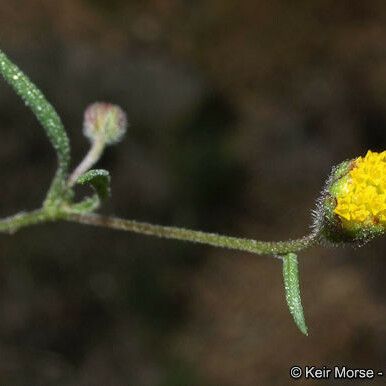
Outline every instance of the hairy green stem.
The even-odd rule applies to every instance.
[[[272,242],[259,241],[251,239],[233,237],[181,228],[176,227],[164,226],[113,217],[109,217],[96,214],[68,214],[65,219],[69,221],[90,225],[103,227],[163,238],[180,240],[203,244],[235,250],[239,250],[262,255],[281,255],[302,250],[316,243],[318,235],[312,234],[299,239],[286,241]]]
[[[22,212],[15,215],[4,218],[0,220],[0,232],[14,233],[20,229],[26,227],[33,225],[50,221],[54,221],[58,219],[48,214],[47,210],[43,209],[39,209],[29,212]]]
[[[0,232],[14,233],[21,228],[45,222],[63,220],[84,224],[109,228],[162,238],[173,239],[209,245],[228,249],[239,250],[262,255],[284,255],[291,252],[296,252],[304,249],[316,243],[318,238],[316,234],[312,234],[299,239],[285,241],[271,242],[227,236],[182,228],[168,226],[164,226],[113,217],[104,216],[97,214],[79,214],[71,213],[67,210],[57,210],[51,213],[47,208],[43,208],[29,212],[22,212],[15,215],[0,220]]]

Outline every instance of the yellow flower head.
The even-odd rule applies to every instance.
[[[381,226],[386,229],[386,150],[380,153],[368,151],[365,157],[360,157],[352,161],[349,172],[341,179],[334,189],[337,202],[334,213],[338,215],[345,226]]]

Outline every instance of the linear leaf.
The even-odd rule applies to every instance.
[[[304,316],[301,298],[299,280],[298,264],[297,255],[293,253],[289,253],[283,256],[283,274],[285,291],[286,299],[288,306],[290,312],[296,324],[299,329],[303,334],[308,335],[308,332]]]
[[[78,178],[77,183],[82,185],[89,184],[94,188],[97,194],[101,200],[106,199],[110,194],[110,175],[108,171],[103,169],[92,169],[82,175]]]
[[[65,189],[65,185],[70,157],[70,147],[68,138],[60,118],[55,110],[42,93],[18,67],[0,50],[0,73],[18,95],[22,98],[25,103],[31,110],[39,122],[45,130],[47,135],[57,154],[58,160],[58,168],[47,196],[47,201],[52,201],[61,196]]]

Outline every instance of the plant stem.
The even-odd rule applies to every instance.
[[[163,238],[174,239],[236,250],[246,251],[252,253],[264,255],[281,255],[302,250],[316,243],[318,238],[317,234],[312,234],[299,239],[286,241],[271,242],[259,241],[251,239],[233,237],[181,228],[167,226],[155,225],[148,223],[129,220],[113,217],[104,216],[97,214],[68,214],[65,219],[69,221],[90,225],[104,227],[147,235]]]
[[[84,224],[109,228],[162,238],[173,239],[209,245],[229,249],[245,251],[261,255],[284,255],[288,253],[300,251],[318,242],[318,235],[315,233],[295,240],[272,242],[227,236],[182,228],[168,226],[164,226],[113,217],[104,216],[97,214],[74,214],[58,210],[51,214],[46,208],[43,208],[29,212],[22,212],[15,215],[0,220],[0,232],[14,233],[24,227],[51,221],[65,220]]]
[[[89,151],[85,157],[72,173],[68,180],[68,186],[71,187],[76,183],[77,179],[92,167],[100,158],[102,154],[105,147],[105,143],[103,139],[98,138],[94,140]]]
[[[55,219],[50,217],[46,210],[42,209],[38,209],[30,212],[22,212],[15,215],[4,218],[0,220],[0,232],[14,233],[21,228],[52,220],[53,222]]]

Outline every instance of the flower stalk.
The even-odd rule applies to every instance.
[[[22,228],[41,223],[63,220],[83,224],[113,229],[162,238],[184,241],[234,250],[238,250],[261,255],[281,256],[290,253],[298,252],[311,246],[318,242],[318,238],[316,234],[312,234],[298,239],[286,241],[262,241],[244,238],[228,236],[183,228],[158,225],[149,223],[109,216],[104,216],[93,213],[88,213],[80,214],[72,212],[71,207],[64,207],[53,213],[44,208],[39,209],[29,212],[22,212],[15,215],[0,220],[0,232],[14,233]]]
[[[65,220],[84,224],[130,232],[162,238],[179,240],[208,245],[227,249],[244,251],[260,255],[281,255],[293,252],[297,252],[309,247],[317,242],[317,234],[312,234],[299,239],[275,242],[269,241],[260,241],[251,239],[227,236],[199,231],[183,228],[157,225],[114,217],[98,215],[92,212],[87,214],[71,214],[65,217]]]
[[[98,138],[92,144],[88,152],[85,157],[81,162],[75,169],[71,174],[68,180],[68,186],[73,187],[76,183],[79,178],[85,173],[99,160],[102,155],[105,148],[105,143],[102,139]]]

